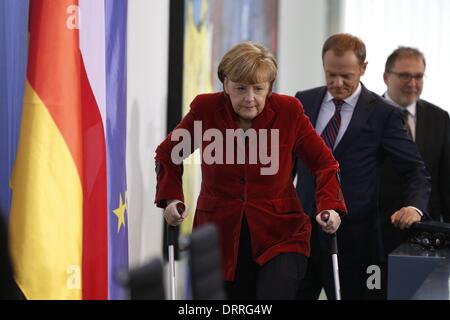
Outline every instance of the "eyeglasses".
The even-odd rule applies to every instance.
[[[403,81],[408,82],[413,78],[417,81],[421,81],[425,78],[425,74],[421,73],[417,74],[414,75],[406,72],[403,72],[399,73],[392,71],[387,72],[396,75],[399,79]]]

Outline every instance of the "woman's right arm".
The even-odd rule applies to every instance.
[[[156,205],[161,208],[165,208],[168,204],[168,200],[177,200],[184,202],[183,190],[182,189],[183,160],[189,156],[198,146],[194,144],[194,124],[195,118],[194,113],[191,109],[178,125],[156,149],[155,163],[155,167],[157,178],[155,201]]]

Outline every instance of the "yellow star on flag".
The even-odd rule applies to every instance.
[[[118,227],[117,231],[119,234],[120,229],[122,225],[125,227],[125,216],[126,204],[127,203],[123,202],[121,194],[120,193],[119,202],[119,206],[117,209],[113,210],[113,212],[118,218]]]

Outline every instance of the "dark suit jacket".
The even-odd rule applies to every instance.
[[[340,166],[341,185],[348,210],[348,215],[343,218],[341,226],[337,233],[338,239],[340,263],[344,266],[365,260],[369,253],[376,254],[370,258],[380,258],[381,252],[374,251],[380,239],[377,226],[378,202],[378,193],[380,169],[386,158],[390,157],[395,168],[404,178],[408,185],[406,202],[424,211],[428,202],[430,190],[429,175],[414,143],[407,135],[402,123],[401,112],[384,101],[384,99],[362,86],[362,90],[347,130],[333,153]],[[309,170],[299,160],[297,191],[304,206],[305,211],[313,215],[316,211],[314,190],[315,179]],[[299,92],[295,95],[302,103],[306,113],[310,118],[311,122],[315,126],[321,105],[326,92],[326,87],[320,87],[306,91]]]
[[[432,219],[439,221],[442,217],[445,222],[450,222],[450,119],[447,112],[432,104],[424,100],[417,101],[416,120],[416,143],[427,168],[431,175],[432,190],[429,202],[427,208]],[[380,201],[381,221],[385,248],[388,254],[405,239],[405,234],[392,227],[390,221],[390,217],[393,213],[406,204],[407,197],[406,192],[406,187],[400,176],[394,169],[390,161],[387,161],[383,168],[380,193]]]
[[[268,130],[277,129],[279,133],[279,170],[271,175],[261,175],[260,169],[267,166],[258,161],[254,164],[216,164],[208,164],[203,161],[201,165],[202,183],[194,220],[194,228],[209,223],[215,224],[219,230],[224,276],[224,280],[234,280],[242,219],[245,212],[251,237],[251,245],[254,260],[261,265],[282,252],[296,252],[309,255],[309,241],[311,229],[310,219],[304,213],[292,182],[292,174],[295,155],[302,159],[317,176],[317,197],[319,210],[332,209],[345,213],[346,209],[337,177],[338,165],[328,148],[317,134],[305,115],[302,107],[298,100],[292,97],[273,93],[267,100],[264,109],[252,122],[252,128],[256,130],[264,129]],[[224,138],[228,129],[237,130],[237,117],[227,96],[221,93],[198,95],[192,103],[190,111],[176,128],[189,131],[191,137],[194,136],[194,122],[199,121],[202,125],[201,134],[210,129],[216,129]],[[182,179],[182,169],[172,161],[171,154],[178,141],[171,141],[172,132],[159,146],[156,151],[156,160],[159,164],[158,182],[155,203],[163,208],[165,200],[172,199],[183,200]],[[208,145],[211,150],[211,140],[197,143],[202,145],[204,152]],[[251,140],[245,147],[247,155],[254,146]],[[237,148],[224,150],[223,155],[232,150],[236,156]]]

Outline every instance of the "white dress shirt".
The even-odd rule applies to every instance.
[[[334,150],[339,143],[348,127],[354,111],[355,107],[360,95],[362,87],[360,82],[357,88],[352,95],[345,99],[341,111],[341,123],[336,140],[334,146]],[[316,130],[319,135],[321,135],[329,121],[333,116],[335,112],[335,106],[333,100],[334,98],[328,90],[321,105],[316,124]]]
[[[408,110],[408,125],[411,131],[413,141],[415,141],[416,135],[416,102],[415,102],[407,106],[406,107],[407,112]],[[405,108],[399,105],[394,101],[390,97],[387,92],[384,94],[384,98],[390,103],[394,106],[401,109],[402,110],[406,109]]]

